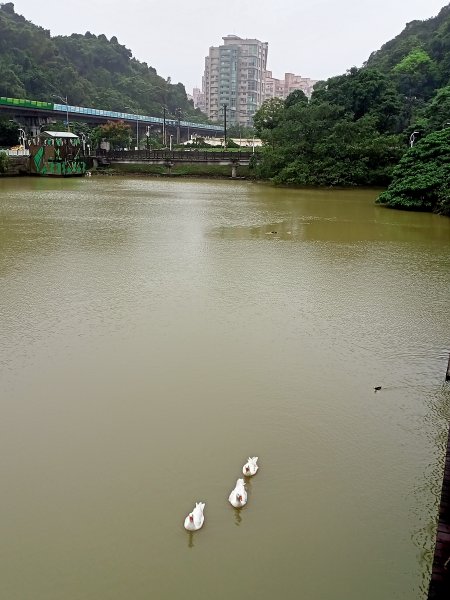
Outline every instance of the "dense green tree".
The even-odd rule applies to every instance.
[[[430,134],[421,139],[406,152],[393,172],[393,179],[386,191],[379,196],[377,202],[388,207],[415,210],[431,211],[450,216],[450,127]]]
[[[284,106],[283,100],[279,98],[270,98],[272,99],[265,100],[253,117],[253,123],[257,135],[267,143],[270,143],[272,147],[274,147],[276,138],[275,131],[280,124],[283,116]]]
[[[9,159],[8,155],[0,150],[0,173],[2,173],[6,172],[9,163]]]
[[[425,119],[424,127],[429,131],[438,130],[450,125],[450,84],[440,89],[427,105],[422,113]]]
[[[18,125],[9,121],[8,119],[3,119],[3,117],[0,121],[0,147],[10,147],[18,144]]]
[[[442,129],[450,119],[450,95],[447,78],[445,86],[439,89],[446,67],[447,56],[443,51],[450,37],[450,10],[444,9],[436,19],[409,24],[404,34],[373,55],[363,68],[352,67],[344,74],[317,83],[309,103],[297,93],[286,99],[283,105],[263,105],[255,116],[255,126],[265,145],[256,169],[258,175],[282,184],[339,186],[358,185],[387,185],[391,182],[397,163],[408,150],[410,135],[414,132],[421,145],[429,132]],[[443,158],[437,151],[419,168],[427,170],[427,177],[431,177],[435,167],[437,180],[444,180]],[[434,210],[445,212],[446,186],[440,184],[439,191],[430,202]],[[411,206],[422,207],[422,200],[410,199],[406,192],[402,200],[387,195],[389,205],[401,205],[403,201]]]
[[[326,82],[321,82],[315,89],[312,95],[312,102],[328,102],[340,106],[356,120],[369,113],[374,114],[377,118],[380,129],[387,132],[397,132],[400,128],[400,119],[404,102],[402,95],[396,90],[394,84],[388,76],[376,69],[358,69],[354,66],[344,75],[331,78]]]
[[[284,103],[282,99],[278,98],[270,98],[272,99],[265,100],[254,116],[253,121],[255,130],[260,137],[265,130],[272,130],[277,127],[280,122],[282,113],[284,108]]]
[[[414,49],[406,56],[393,68],[392,72],[395,77],[399,91],[409,98],[415,97],[428,98],[436,87],[438,76],[438,70],[436,64],[424,50],[420,49]]]
[[[294,115],[287,112],[285,122],[272,135],[284,138],[284,143],[277,143],[275,153],[266,148],[259,168],[262,175],[273,177],[275,182],[302,185],[319,185],[338,186],[361,185],[382,185],[388,182],[393,166],[400,157],[403,150],[401,138],[394,135],[389,136],[379,133],[376,128],[376,118],[368,116],[355,121],[339,107],[325,102],[315,102],[309,106],[297,109]]]
[[[448,84],[450,76],[450,3],[442,8],[437,16],[423,21],[413,21],[407,24],[404,30],[392,40],[383,45],[381,49],[371,54],[367,63],[368,67],[379,69],[385,73],[389,73],[411,53],[422,50],[433,61],[437,69],[437,80],[436,84],[438,87]]]
[[[300,103],[301,104],[307,104],[308,102],[308,98],[305,93],[301,90],[294,90],[293,92],[288,95],[284,102],[285,109],[286,108],[290,108],[290,107]]]
[[[108,121],[107,123],[96,128],[92,131],[91,136],[93,147],[97,147],[102,140],[109,142],[113,149],[129,146],[132,135],[132,129],[128,124],[122,121]]]

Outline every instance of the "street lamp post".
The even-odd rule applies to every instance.
[[[169,150],[172,151],[172,142],[173,136],[171,133],[169,136]]]
[[[24,129],[20,127],[18,129],[18,137],[19,145],[23,146],[23,149],[25,149],[26,143],[26,133]],[[9,122],[14,124],[17,125],[16,121],[13,119],[9,119]]]
[[[163,132],[162,130],[163,137],[162,141],[163,143],[163,147],[166,147],[166,108],[167,107],[163,106]]]
[[[18,129],[19,135],[19,143],[23,148],[25,151],[26,141],[26,134],[24,130],[25,129],[20,128]]]
[[[64,97],[54,94],[52,96],[59,99],[65,103],[66,107],[66,124],[68,133],[70,131],[69,122],[69,114],[68,103],[68,99],[67,95]]]
[[[227,103],[223,104],[224,114],[224,148],[226,151],[227,141]]]
[[[151,126],[148,125],[146,128],[146,140],[147,150],[151,150],[151,143],[150,139],[151,133]]]
[[[181,108],[177,108],[176,110],[177,120],[177,131],[176,142],[178,146],[180,143],[180,128],[181,112]]]
[[[137,114],[136,116],[136,143],[137,149],[139,152],[139,119]]]
[[[136,115],[136,149],[139,150],[139,118],[138,120],[139,115]],[[128,106],[125,106],[125,109],[132,110],[130,111],[134,110],[134,109]]]
[[[86,135],[82,132],[80,135],[82,143],[83,152],[83,156],[85,156],[86,152]]]
[[[413,147],[415,140],[416,135],[420,135],[420,132],[418,131],[413,131],[411,134],[409,139],[410,147]]]

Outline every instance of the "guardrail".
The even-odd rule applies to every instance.
[[[118,150],[120,151],[99,152],[97,156],[113,160],[155,160],[197,162],[219,162],[228,161],[233,162],[248,161],[258,153],[251,151],[219,151],[197,150]]]
[[[0,149],[0,153],[1,152],[11,157],[18,156],[29,156],[30,154],[29,150],[27,149],[18,150],[4,149]]]

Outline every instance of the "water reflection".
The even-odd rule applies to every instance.
[[[254,476],[251,476],[243,475],[245,485],[247,492],[251,492],[253,483],[253,480]]]
[[[235,525],[239,527],[242,522],[242,518],[243,512],[247,505],[245,505],[244,507],[238,508],[233,507]],[[243,478],[245,483],[245,488],[247,492],[247,504],[251,499],[251,494],[252,486],[251,477],[244,476]]]
[[[186,533],[188,533],[188,546],[189,548],[193,548],[194,546],[194,532],[190,531]]]
[[[107,253],[120,251],[129,241],[129,231],[131,224],[123,215],[124,208],[110,202],[107,197],[94,198],[81,188],[78,193],[72,189],[69,203],[67,189],[63,192],[50,191],[46,194],[38,194],[33,190],[29,190],[25,187],[23,192],[17,197],[2,196],[2,217],[0,229],[1,244],[0,263],[0,276],[4,276],[19,266],[34,261],[42,256],[40,260],[66,253],[68,247],[78,249],[84,252],[94,252]]]
[[[239,508],[233,508],[235,523],[235,525],[240,526],[240,525],[242,521],[241,510],[243,509]]]
[[[372,190],[336,190],[332,192],[321,190],[310,191],[298,190],[295,199],[286,200],[281,205],[278,197],[274,202],[274,211],[267,211],[267,201],[254,211],[252,224],[232,221],[211,230],[211,236],[226,239],[263,239],[268,240],[352,243],[359,242],[409,242],[428,241],[431,234],[437,241],[448,242],[449,230],[448,220],[436,215],[393,210],[378,206],[374,202],[379,192]],[[337,201],[339,205],[339,211],[331,215],[330,206]],[[278,220],[269,220],[275,211]]]

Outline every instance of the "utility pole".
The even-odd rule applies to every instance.
[[[59,96],[61,95],[52,94],[52,97],[59,99],[65,103],[66,107],[66,121],[67,131],[70,132],[69,119],[69,114],[68,99],[67,94],[65,97]]]
[[[136,114],[136,150],[139,150],[139,115]],[[133,108],[129,106],[125,106],[125,109],[132,111],[134,110]]]
[[[139,118],[137,114],[136,117],[136,150],[139,150]]]
[[[163,146],[166,147],[166,108],[164,105],[163,108]]]
[[[224,149],[226,149],[227,143],[227,119],[226,121],[227,113],[227,104],[223,104],[224,114]]]
[[[181,108],[177,108],[176,110],[177,120],[177,133],[176,140],[178,146],[180,143],[180,126],[181,112]]]

